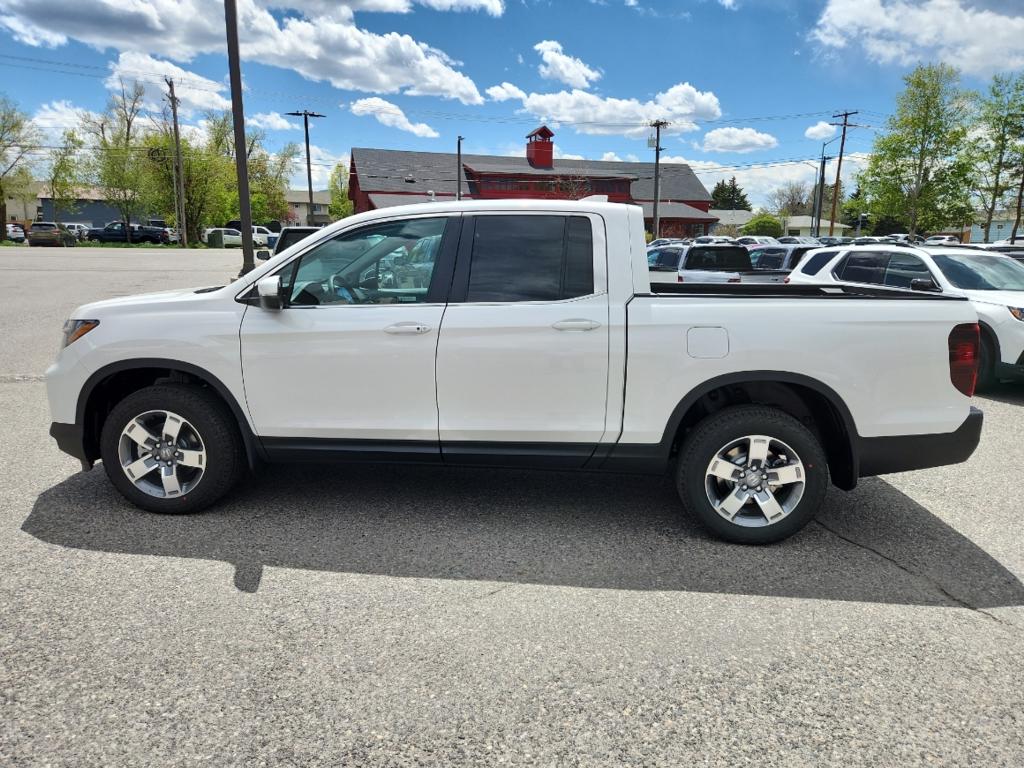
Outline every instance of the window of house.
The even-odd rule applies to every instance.
[[[512,216],[481,216],[476,219],[467,296],[468,302],[554,301],[594,294],[593,238],[590,219],[580,216],[532,215]]]

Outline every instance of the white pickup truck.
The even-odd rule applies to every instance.
[[[266,461],[389,461],[659,473],[672,472],[684,507],[722,538],[745,543],[775,542],[802,528],[822,505],[828,482],[852,490],[859,477],[964,461],[978,443],[983,415],[970,405],[979,359],[977,315],[966,300],[936,294],[867,287],[679,284],[650,287],[641,208],[614,203],[521,200],[432,203],[384,209],[347,218],[298,242],[230,285],[107,300],[80,307],[65,325],[65,345],[47,375],[53,437],[88,470],[100,458],[111,481],[133,504],[154,512],[195,512],[217,502],[243,475]]]

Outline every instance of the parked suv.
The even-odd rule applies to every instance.
[[[1009,256],[973,248],[950,246],[893,248],[893,244],[855,247],[844,249],[811,251],[790,276],[790,284],[834,283],[890,287],[962,297],[970,301],[979,318],[981,337],[979,369],[979,388],[986,388],[1003,379],[1024,380],[1024,266]]]
[[[65,247],[77,245],[77,239],[74,234],[61,224],[53,222],[46,222],[36,221],[31,224],[27,237],[29,246],[60,246]]]

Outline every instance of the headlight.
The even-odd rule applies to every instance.
[[[1018,320],[1024,322],[1024,308],[1012,307],[1007,307],[1010,313]]]
[[[62,348],[66,347],[92,330],[99,325],[99,320],[90,320],[68,319],[63,326],[63,341]]]

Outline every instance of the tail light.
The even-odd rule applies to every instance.
[[[728,278],[727,281],[729,283],[740,283],[741,279],[738,277],[734,278]]]
[[[979,365],[980,343],[980,333],[979,324],[958,324],[951,332],[948,339],[950,380],[956,389],[969,397],[973,396],[976,387]]]
[[[789,276],[785,276],[787,277],[784,277],[783,282],[784,284],[788,284],[792,281],[791,280]]]
[[[684,281],[684,279],[682,275],[677,275],[677,283],[683,283]]]

